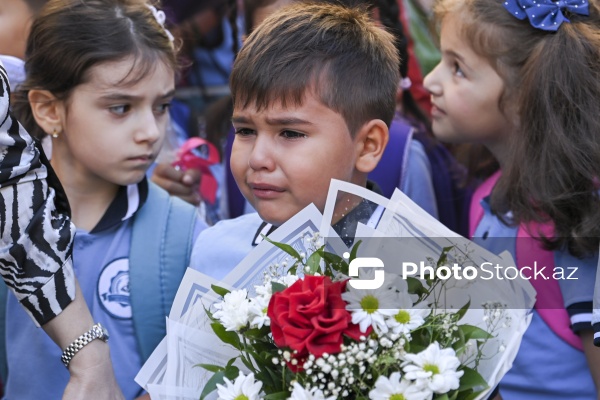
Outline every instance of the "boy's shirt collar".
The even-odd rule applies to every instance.
[[[116,195],[103,216],[98,223],[89,233],[97,233],[106,230],[115,226],[132,217],[144,204],[148,196],[148,182],[145,176],[143,180],[136,184],[131,184],[127,186],[120,186]]]
[[[357,226],[359,222],[366,224],[374,213],[377,207],[377,204],[363,200],[358,206],[353,209],[332,227],[340,236],[345,243],[350,246],[353,242]],[[256,246],[263,241],[264,236],[268,236],[278,228],[273,225],[263,221],[257,230],[252,241],[252,246]],[[366,184],[366,188],[378,194],[383,194],[378,184],[372,181],[368,180]]]

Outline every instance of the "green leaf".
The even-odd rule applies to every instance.
[[[456,314],[459,321],[465,315],[468,310],[470,306],[470,300],[459,310],[458,310]]]
[[[264,341],[267,339],[268,335],[271,331],[269,326],[264,326],[261,328],[255,328],[249,329],[244,331],[244,336],[252,340],[257,340]]]
[[[427,292],[422,283],[419,279],[412,277],[408,277],[407,276],[406,281],[408,285],[408,291],[409,293],[419,295],[426,294]]]
[[[289,397],[289,393],[287,391],[285,392],[281,392],[273,393],[269,394],[264,397],[265,400],[284,400],[288,398]]]
[[[235,358],[231,358],[226,365],[226,369],[233,365],[233,364],[236,360],[239,357],[233,357]]]
[[[261,375],[263,384],[265,387],[268,386],[271,388],[271,392],[275,390],[279,392],[283,389],[281,381],[281,371],[276,371],[270,368],[264,368]]]
[[[485,389],[484,390],[472,392],[473,393],[468,393],[468,395],[463,397],[462,395],[460,398],[462,400],[473,400],[477,398]]]
[[[280,282],[271,281],[272,291],[273,294],[284,291],[288,287],[283,284],[279,283]]]
[[[236,379],[239,375],[239,368],[235,366],[231,365],[227,367],[226,367],[224,371],[225,377],[226,377],[231,380],[232,380]]]
[[[234,366],[228,366],[225,370],[215,373],[208,381],[204,387],[200,397],[200,400],[206,399],[206,396],[215,390],[217,384],[224,384],[224,379],[225,377],[231,380],[236,379],[239,375],[239,369]]]
[[[360,240],[352,247],[351,251],[350,256],[349,262],[350,261],[356,258],[356,257],[358,250],[359,247],[362,242],[362,240]]]
[[[209,371],[214,373],[225,370],[225,368],[221,366],[210,364],[198,364],[195,366],[198,366],[203,368]]]
[[[463,331],[459,329],[454,336],[458,338],[457,339],[452,345],[452,347],[455,351],[457,356],[461,355],[465,350],[466,343],[466,339]]]
[[[445,264],[447,259],[447,254],[449,250],[451,247],[449,248],[443,248],[442,252],[437,262],[437,267],[441,266]]]
[[[287,244],[276,242],[263,235],[264,240],[268,241],[269,242],[282,250],[294,258],[302,262],[303,261],[298,252],[291,246]]]
[[[325,261],[326,266],[329,266],[333,270],[348,276],[348,263],[341,257],[333,253],[328,252],[324,251],[324,246],[317,250]]]
[[[219,371],[212,376],[205,385],[200,397],[200,400],[204,400],[208,395],[216,389],[216,385],[219,384],[223,384],[224,382],[225,372],[223,371]]]
[[[444,394],[434,397],[435,400],[449,400],[449,398],[447,394]]]
[[[488,385],[484,378],[475,370],[467,367],[463,368],[464,373],[460,380],[460,385],[458,389],[459,391],[463,391],[469,389],[479,389],[484,388],[484,389],[488,387]]]
[[[227,294],[231,292],[230,291],[222,287],[212,284],[211,283],[211,287],[214,292],[223,297]]]
[[[229,344],[238,350],[241,350],[242,348],[238,334],[236,332],[228,331],[225,329],[221,323],[216,322],[211,324],[212,329],[222,342]]]
[[[306,274],[313,275],[317,272],[320,272],[321,269],[320,264],[322,258],[320,254],[317,252],[313,252],[309,257],[307,260],[306,265],[308,267],[308,271],[304,271]]]
[[[482,329],[478,327],[466,324],[458,326],[459,330],[463,333],[466,341],[470,339],[490,339],[494,337],[493,335]]]

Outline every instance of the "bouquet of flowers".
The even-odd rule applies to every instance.
[[[178,291],[167,322],[167,335],[138,373],[136,380],[156,400],[236,399],[384,399],[391,400],[434,399],[477,400],[485,398],[511,366],[531,317],[529,311],[534,304],[535,292],[527,281],[450,279],[443,273],[453,269],[476,273],[484,263],[513,265],[510,255],[495,255],[450,231],[399,192],[389,200],[346,182],[333,181],[323,214],[312,204],[282,225],[248,253],[218,281],[201,271],[188,269]],[[352,244],[334,230],[340,227],[335,211],[338,204],[356,204],[364,218],[341,227],[341,234],[353,232]],[[405,275],[404,264],[415,266],[423,261],[436,273],[426,276]],[[383,265],[367,268],[358,262],[374,255]]]
[[[214,332],[221,340],[237,349],[239,355],[223,365],[199,365],[216,373],[205,387],[201,398],[216,389],[220,399],[370,399],[374,400],[473,399],[489,387],[486,381],[477,371],[477,367],[484,354],[482,350],[498,326],[510,322],[500,305],[489,307],[485,321],[486,330],[460,321],[469,308],[469,302],[457,310],[448,310],[441,304],[440,294],[447,281],[434,277],[422,282],[415,278],[404,279],[392,273],[379,289],[357,289],[349,284],[348,267],[356,253],[357,243],[348,261],[324,250],[325,246],[317,247],[308,257],[287,244],[273,243],[289,255],[289,259],[265,271],[263,284],[255,287],[256,296],[250,297],[246,289],[230,291],[214,285],[213,290],[222,296],[222,300],[214,305],[214,312],[208,311]],[[444,265],[449,248],[445,248],[436,265]],[[235,363],[237,358],[250,373],[246,374],[239,371]],[[318,233],[311,241],[316,244],[319,240]],[[372,274],[366,273],[360,278],[369,279]]]

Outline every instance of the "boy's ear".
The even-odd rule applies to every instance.
[[[358,148],[358,157],[355,166],[358,171],[365,173],[369,173],[375,169],[381,158],[389,139],[389,133],[387,124],[379,119],[374,119],[364,124],[356,134],[356,141]]]
[[[50,92],[46,90],[40,90],[34,89],[29,91],[28,95],[28,99],[31,106],[32,112],[37,124],[43,129],[46,134],[50,134],[62,131],[64,114],[64,106],[63,102],[59,100]]]

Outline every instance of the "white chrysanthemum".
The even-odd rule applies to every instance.
[[[214,307],[217,311],[213,314],[221,323],[225,327],[227,331],[238,331],[249,323],[249,312],[250,302],[247,298],[247,293],[246,289],[241,290],[233,291],[225,295],[223,301],[215,304]]]
[[[265,297],[270,298],[272,294],[272,287],[271,280],[267,280],[264,285],[255,285],[255,291],[258,296],[262,296]]]
[[[457,371],[460,362],[452,348],[441,349],[438,342],[433,342],[428,348],[417,354],[407,354],[404,356],[405,360],[402,364],[405,374],[405,378],[416,382],[419,387],[425,387],[436,393],[446,393],[459,387],[459,378],[463,375],[464,371]]]
[[[392,316],[386,318],[386,324],[394,334],[401,334],[406,335],[423,324],[425,319],[430,314],[430,309],[418,305],[412,306],[412,301],[410,297],[407,293],[399,293],[399,307]]]
[[[385,322],[385,318],[394,315],[397,304],[398,294],[394,291],[384,287],[377,289],[356,289],[348,285],[345,292],[342,295],[342,299],[347,302],[346,309],[351,313],[352,319],[352,323],[359,324],[361,332],[366,332],[369,326],[372,326],[374,330],[378,335],[384,334],[389,330]],[[374,271],[370,270],[365,272],[364,269],[359,271],[359,278],[363,280],[370,280],[374,279]]]
[[[288,400],[336,400],[336,396],[325,397],[322,391],[315,387],[308,390],[302,387],[299,383],[295,382],[293,385],[293,390]]]
[[[369,399],[374,400],[425,400],[431,398],[431,391],[419,389],[414,383],[402,378],[399,372],[393,372],[390,377],[380,376],[377,380],[374,389],[369,392]]]
[[[406,280],[402,278],[402,276],[396,274],[386,273],[385,278],[385,283],[387,288],[395,291],[400,294],[407,294],[411,301],[410,305],[414,304],[418,300],[419,296],[415,294],[410,294],[408,291],[408,284]]]
[[[256,381],[252,372],[246,377],[241,371],[238,377],[232,382],[228,379],[224,377],[225,385],[217,384],[218,394],[218,400],[258,400],[262,386],[262,382]]]
[[[261,328],[264,326],[270,326],[270,319],[267,314],[270,297],[262,296],[258,296],[250,300],[249,312],[250,326],[254,328]]]

